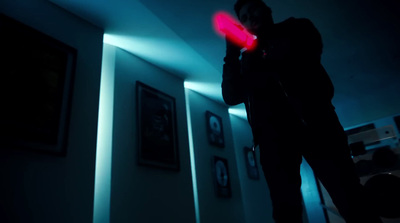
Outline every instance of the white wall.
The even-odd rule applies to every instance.
[[[142,222],[195,222],[196,214],[194,200],[190,156],[188,128],[183,80],[115,46],[115,78],[114,93],[113,116],[111,189],[111,222],[137,221]],[[260,168],[260,180],[248,179],[243,154],[243,146],[251,146],[252,138],[249,126],[245,120],[229,115],[227,106],[215,102],[191,90],[186,90],[186,100],[189,104],[191,134],[193,141],[193,153],[196,166],[192,169],[196,172],[196,192],[198,196],[199,220],[204,223],[221,222],[243,223],[272,222],[272,211],[267,187]],[[179,172],[172,171],[138,165],[137,160],[136,84],[138,80],[167,94],[176,99],[179,142],[180,168]],[[211,160],[214,155],[227,158],[232,192],[232,198],[220,198],[216,196],[214,187]],[[210,111],[218,115],[222,118],[225,141],[225,148],[219,148],[208,144],[205,111]]]
[[[249,178],[247,172],[244,154],[244,147],[251,147],[253,143],[251,130],[248,121],[233,115],[230,115],[230,121],[231,119],[233,137],[238,168],[238,172],[242,191],[246,222],[251,223],[261,223],[273,222],[272,215],[272,203],[270,198],[269,191],[259,160],[259,148],[257,147],[255,151],[256,153],[256,160],[259,172],[259,179],[257,180]]]
[[[60,157],[27,150],[18,150],[1,147],[0,154],[0,210],[1,222],[29,222],[52,223],[91,222],[93,211],[93,197],[98,105],[103,30],[93,26],[52,4],[43,0],[6,0],[0,2],[0,12],[8,16],[12,17],[77,49],[78,53],[77,63],[72,100],[72,108],[68,141],[67,153],[66,157]]]
[[[196,167],[197,186],[199,201],[200,221],[203,223],[218,223],[222,222],[239,223],[246,222],[244,216],[243,198],[238,171],[235,149],[233,142],[230,119],[227,107],[211,100],[193,91],[189,90],[187,94],[189,100],[191,121],[193,137],[194,151]],[[217,197],[214,188],[212,169],[212,162],[211,162],[213,155],[227,159],[228,163],[228,168],[232,194],[231,198],[223,198]],[[224,135],[225,143],[225,148],[220,148],[209,144],[207,136],[206,123],[206,111],[209,111],[221,117]]]
[[[115,76],[114,95],[113,114],[112,157],[111,194],[111,203],[110,222],[139,222],[154,223],[163,222],[168,223],[183,222],[188,223],[195,222],[194,200],[193,196],[188,137],[185,98],[184,88],[182,80],[121,49],[116,48],[115,55]],[[136,112],[136,84],[138,80],[175,98],[176,102],[179,155],[180,159],[180,172],[137,165],[137,150],[138,146]]]

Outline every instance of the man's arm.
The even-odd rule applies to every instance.
[[[222,92],[223,98],[226,104],[231,105],[236,105],[244,102],[247,98],[246,91],[246,87],[245,80],[241,72],[241,67],[239,59],[240,53],[240,48],[234,45],[226,39],[227,50],[226,48],[226,55],[224,59],[223,72],[223,78],[221,88],[222,86]]]

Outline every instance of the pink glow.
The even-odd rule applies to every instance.
[[[256,45],[256,41],[255,37],[251,34],[244,28],[240,24],[236,19],[226,12],[221,11],[214,14],[213,18],[214,28],[217,33],[222,36],[226,36],[228,40],[241,47],[244,47],[250,50],[254,49]]]

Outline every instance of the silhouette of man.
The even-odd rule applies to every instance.
[[[334,94],[334,88],[328,75],[320,62],[322,51],[322,42],[320,34],[310,20],[306,19],[290,18],[280,23],[274,24],[271,9],[261,0],[238,0],[234,7],[237,16],[242,25],[252,34],[256,35],[258,43],[255,50],[241,52],[240,48],[227,41],[226,55],[224,59],[222,88],[222,92],[225,103],[229,105],[245,104],[249,123],[252,129],[255,144],[260,150],[260,160],[269,189],[273,207],[273,217],[276,223],[302,223],[302,205],[300,167],[303,156],[329,193],[336,207],[347,223],[377,223],[382,221],[368,203],[351,157],[346,135],[339,121],[331,101]]]

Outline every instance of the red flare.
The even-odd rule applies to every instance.
[[[253,50],[256,46],[256,37],[248,32],[245,28],[241,26],[239,22],[229,14],[225,12],[221,11],[215,14],[213,19],[215,31],[222,36],[226,36],[227,39],[233,43],[248,50]]]

